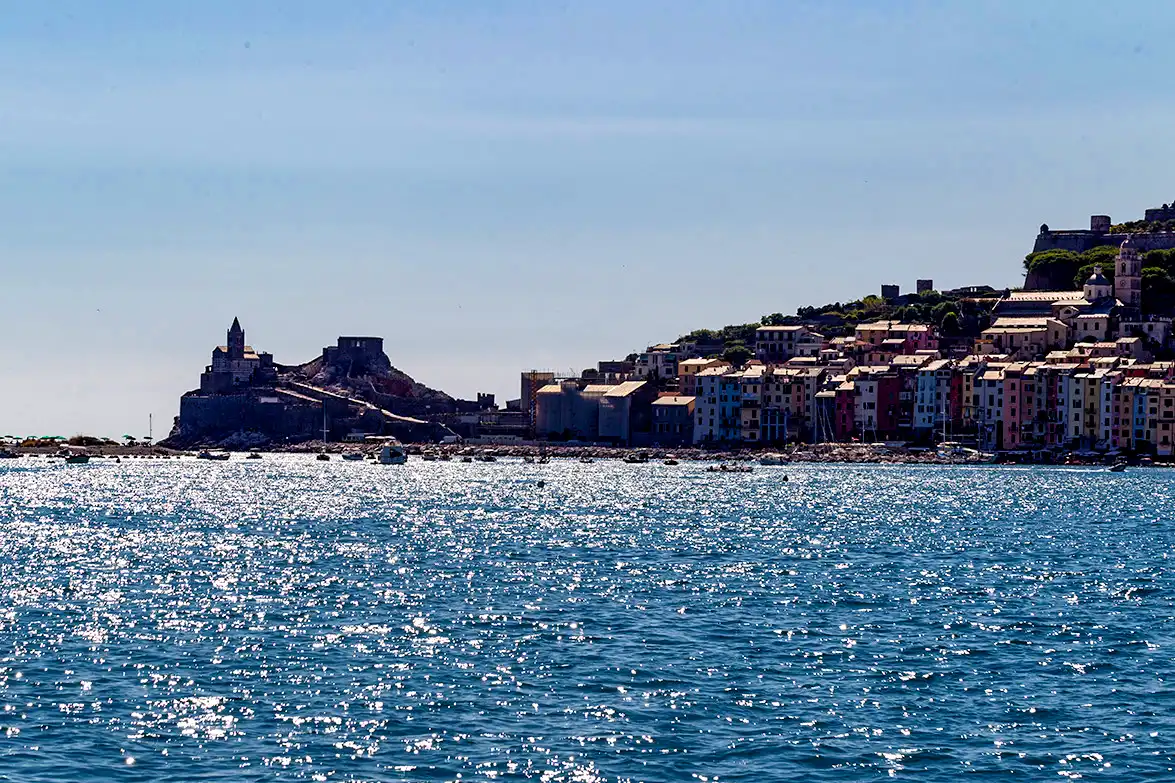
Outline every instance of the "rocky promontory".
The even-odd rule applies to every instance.
[[[214,348],[211,363],[201,376],[200,388],[184,393],[171,435],[160,445],[176,448],[214,447],[232,449],[265,449],[318,440],[340,441],[372,436],[393,436],[408,442],[437,441],[449,432],[441,420],[470,405],[420,383],[392,365],[379,337],[339,337],[336,345],[324,348],[320,356],[302,364],[284,365],[245,344],[244,331],[236,320],[228,332],[227,345]]]

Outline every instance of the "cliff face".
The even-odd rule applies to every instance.
[[[1023,289],[1028,291],[1063,291],[1074,288],[1073,274],[1069,271],[1053,267],[1040,270],[1036,270],[1026,273]]]
[[[383,352],[358,362],[346,356],[319,357],[302,365],[283,369],[279,376],[280,380],[305,384],[369,402],[398,415],[413,416],[453,413],[456,409],[456,402],[450,395],[417,382],[410,376],[394,367]]]

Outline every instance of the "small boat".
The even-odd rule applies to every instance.
[[[316,461],[329,461],[330,457],[327,453],[323,452],[316,455]]]
[[[664,460],[663,464],[669,466],[675,466],[679,465],[679,461],[674,458],[668,458]]]
[[[648,456],[642,453],[626,456],[623,461],[629,464],[644,464],[648,462]]]
[[[1125,471],[1126,467],[1126,463],[1122,462],[1119,462],[1112,465],[1109,469],[1110,472],[1120,473]]]
[[[487,463],[496,462],[496,457],[492,454],[486,454],[478,457],[478,461]]]
[[[464,463],[472,463],[474,459],[470,456],[466,455],[467,456],[462,456],[461,461]]]
[[[246,458],[250,460],[257,460],[262,459],[261,453],[256,452],[250,452]]]
[[[230,454],[226,452],[214,454],[207,451],[202,451],[198,453],[197,458],[199,459],[215,461],[227,461],[231,458]]]
[[[430,453],[425,453],[421,455],[422,460],[428,462],[434,462],[438,460],[437,455]]]
[[[71,454],[64,459],[67,464],[84,464],[88,463],[90,459],[89,455],[83,454]]]
[[[753,471],[752,467],[748,465],[729,465],[724,463],[718,466],[710,466],[706,468],[706,472],[717,473],[749,473]]]
[[[16,453],[6,449],[0,449],[0,459],[15,459],[20,456]]]
[[[358,452],[346,452],[342,454],[341,458],[346,461],[362,461],[365,457],[364,453]]]
[[[759,460],[760,465],[769,466],[777,466],[785,464],[786,460],[782,455],[774,454],[769,454],[761,457]]]
[[[595,461],[590,457],[580,457],[579,462],[583,464],[591,464]]]
[[[377,461],[381,464],[387,465],[396,464],[405,464],[408,460],[408,456],[404,449],[400,446],[393,446],[389,445],[383,447],[378,454]]]
[[[542,456],[537,460],[537,464],[545,465],[550,463],[550,458],[546,456]]]

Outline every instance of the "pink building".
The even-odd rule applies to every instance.
[[[930,326],[922,324],[907,324],[891,321],[881,321],[861,324],[855,328],[855,339],[863,343],[867,343],[875,349],[894,349],[900,346],[903,349],[899,353],[911,354],[923,350],[934,351],[938,349],[938,339]]]

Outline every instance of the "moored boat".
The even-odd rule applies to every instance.
[[[377,457],[379,464],[389,465],[394,464],[405,464],[408,460],[408,456],[403,447],[396,445],[385,445],[380,451]]]

